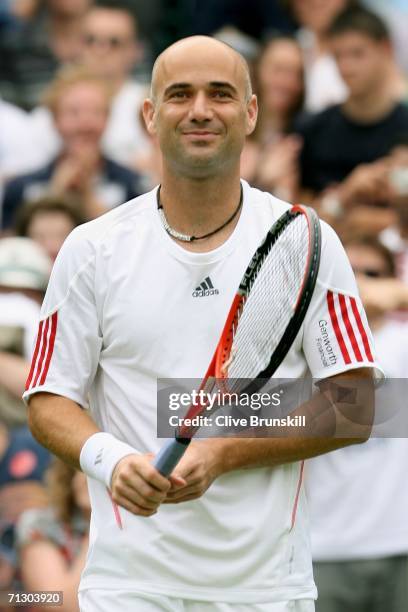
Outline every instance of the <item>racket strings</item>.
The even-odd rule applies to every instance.
[[[263,260],[253,281],[234,334],[231,363],[228,368],[228,379],[252,379],[268,366],[272,355],[280,341],[289,322],[293,315],[300,289],[306,272],[309,248],[309,231],[305,215],[299,215],[286,226]],[[233,382],[234,388],[239,386],[239,380]]]

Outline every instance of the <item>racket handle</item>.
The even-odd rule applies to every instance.
[[[176,438],[166,442],[166,444],[162,447],[154,461],[154,466],[163,476],[168,477],[176,466],[186,450],[191,440],[190,438],[182,438],[176,439]]]

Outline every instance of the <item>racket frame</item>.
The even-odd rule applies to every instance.
[[[301,214],[305,215],[309,230],[308,258],[306,262],[304,277],[294,307],[294,312],[277,347],[271,357],[269,364],[239,392],[249,394],[257,392],[264,386],[281,364],[289,351],[302,325],[312,298],[318,274],[321,254],[321,232],[319,218],[313,209],[302,205],[294,205],[277,220],[268,231],[263,241],[256,251],[247,267],[231,306],[219,341],[212,359],[205,376],[200,386],[199,391],[207,389],[210,384],[213,388],[217,380],[224,380],[224,385],[228,377],[228,371],[226,367],[232,349],[235,330],[239,322],[239,318],[254,281],[260,270],[264,260],[272,247],[288,224],[297,216]],[[185,429],[179,428],[174,439],[168,440],[155,458],[154,465],[163,476],[169,476],[181,458],[199,427]],[[190,407],[185,418],[193,418],[207,408],[205,402]]]

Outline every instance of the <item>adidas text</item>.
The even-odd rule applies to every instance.
[[[206,277],[204,281],[193,291],[192,296],[195,297],[204,297],[214,295],[219,295],[219,290],[214,287],[210,277]]]

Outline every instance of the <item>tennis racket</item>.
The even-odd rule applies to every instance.
[[[321,246],[321,232],[319,219],[312,209],[296,204],[275,222],[254,254],[244,274],[228,314],[218,345],[199,390],[208,393],[222,380],[229,391],[253,394],[265,385],[280,365],[290,349],[299,331],[311,300],[319,269]],[[181,426],[176,433],[176,437],[165,444],[155,459],[154,465],[162,475],[169,476],[186,450],[198,428]],[[191,419],[206,412],[208,406],[203,402],[188,409],[185,419]]]

